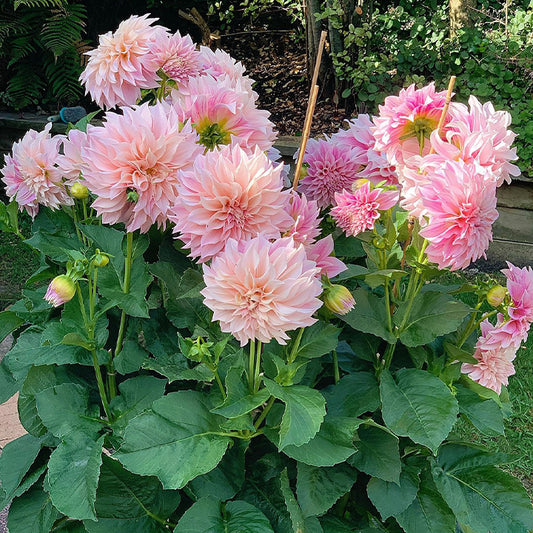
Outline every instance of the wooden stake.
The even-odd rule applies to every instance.
[[[439,135],[444,125],[444,123],[450,103],[451,102],[452,94],[456,79],[456,76],[451,76],[448,87],[446,97],[445,105],[442,111],[437,128]],[[434,147],[431,147],[429,154],[435,153]]]
[[[311,99],[312,93],[316,84],[317,84],[319,73],[322,57],[324,47],[327,36],[327,32],[322,30],[317,52],[317,53],[310,90],[309,99]]]
[[[312,119],[318,95],[319,85],[314,85],[309,101],[302,135],[302,139],[299,150],[295,171],[293,183],[293,189],[296,190],[298,183],[303,163],[303,160],[308,139],[310,135]]]

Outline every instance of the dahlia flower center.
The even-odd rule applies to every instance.
[[[429,139],[431,134],[438,126],[438,121],[428,116],[418,116],[412,121],[408,121],[405,125],[400,140],[405,140],[412,137],[417,137],[420,146],[423,147],[425,139]]]
[[[244,227],[246,225],[248,218],[248,213],[238,204],[227,206],[226,224],[232,227],[236,226],[240,227]]]
[[[190,62],[184,58],[180,56],[175,55],[167,59],[161,68],[168,77],[174,79],[180,79],[186,76],[190,68]]]
[[[473,204],[468,202],[461,205],[459,217],[467,227],[471,228],[475,228],[481,225],[480,216],[479,218],[480,210],[479,206]]]
[[[260,306],[264,296],[264,291],[260,288],[255,288],[247,291],[243,296],[243,304],[248,312],[252,312],[256,310]]]
[[[231,139],[229,131],[225,130],[221,124],[217,123],[208,123],[204,125],[197,125],[196,129],[197,129],[200,138],[199,142],[207,148],[211,150],[220,145],[225,145],[230,143]]]

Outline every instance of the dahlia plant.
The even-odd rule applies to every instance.
[[[18,233],[17,208],[33,217],[32,236],[24,242],[42,254],[40,268],[28,281],[21,300],[0,313],[1,338],[13,332],[14,344],[0,364],[0,402],[18,392],[19,417],[28,434],[5,446],[0,459],[0,509],[11,501],[8,522],[10,533],[304,532],[525,533],[533,527],[533,509],[520,482],[498,467],[511,458],[458,439],[453,432],[457,422],[471,424],[483,435],[502,435],[509,411],[508,380],[514,373],[513,362],[533,320],[533,270],[508,264],[506,287],[486,282],[461,286],[438,283],[446,271],[464,269],[487,252],[496,218],[496,188],[517,172],[508,114],[471,98],[469,107],[451,102],[431,85],[420,90],[413,86],[386,99],[378,117],[360,115],[334,136],[308,143],[303,174],[288,188],[283,164],[275,161],[274,130],[240,64],[224,52],[194,47],[189,36],[172,35],[147,15],[126,20],[91,52],[82,80],[96,103],[109,108],[100,125],[75,124],[65,137],[30,131],[14,146],[1,171],[11,204],[3,207],[2,229]],[[471,306],[457,298],[470,291]]]

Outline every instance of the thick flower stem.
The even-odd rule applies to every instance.
[[[259,340],[256,346],[255,358],[254,379],[254,384],[253,391],[255,395],[258,392],[260,384],[260,378],[261,360],[262,344]]]
[[[255,350],[256,346],[255,344],[255,340],[251,339],[250,342],[249,367],[248,365],[248,384],[250,393],[254,395],[255,380],[254,382],[255,370]]]
[[[333,360],[334,380],[335,384],[339,383],[340,378],[340,374],[339,369],[337,351],[333,349],[332,354]]]
[[[268,401],[265,407],[257,419],[254,424],[255,429],[257,430],[268,414],[273,405],[275,401],[275,397],[271,396]]]
[[[220,377],[217,370],[215,369],[213,372],[215,379],[218,385],[221,392],[222,396],[224,400],[227,398],[227,395],[223,385]]]
[[[122,310],[116,346],[114,356],[111,357],[108,367],[109,368],[108,379],[108,385],[110,392],[111,398],[116,397],[116,391],[115,374],[113,360],[122,351],[126,326],[126,312]],[[129,293],[131,280],[132,257],[133,245],[133,233],[129,232],[127,234],[127,248],[125,260],[125,267],[124,276],[123,291],[125,294]]]
[[[305,328],[303,326],[298,332],[297,336],[292,347],[291,352],[288,358],[288,364],[292,364],[296,358],[300,344]]]
[[[111,414],[103,380],[95,349],[93,349],[91,353],[96,376],[97,382],[102,404],[106,415],[109,421],[111,419]]]

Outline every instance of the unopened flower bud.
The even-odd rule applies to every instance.
[[[88,191],[87,187],[79,182],[77,182],[72,185],[70,189],[72,197],[81,200],[87,199],[89,195],[89,191]]]
[[[44,298],[48,302],[55,307],[57,307],[71,300],[75,294],[76,288],[74,281],[68,275],[59,275],[53,279],[48,288]]]
[[[372,243],[374,246],[376,248],[381,250],[385,248],[387,244],[385,238],[378,236],[379,237],[374,237]]]
[[[99,267],[106,267],[109,262],[109,257],[105,254],[97,253],[94,258],[93,261],[94,266]]]
[[[507,294],[507,289],[500,285],[496,285],[489,290],[486,297],[488,303],[493,307],[497,307],[502,304]]]
[[[355,305],[355,301],[352,295],[348,289],[341,285],[335,284],[326,288],[323,297],[324,302],[327,308],[336,314],[343,315],[347,314]]]
[[[136,190],[129,188],[128,187],[126,197],[127,201],[131,203],[135,203],[137,202],[139,198],[139,194]]]

